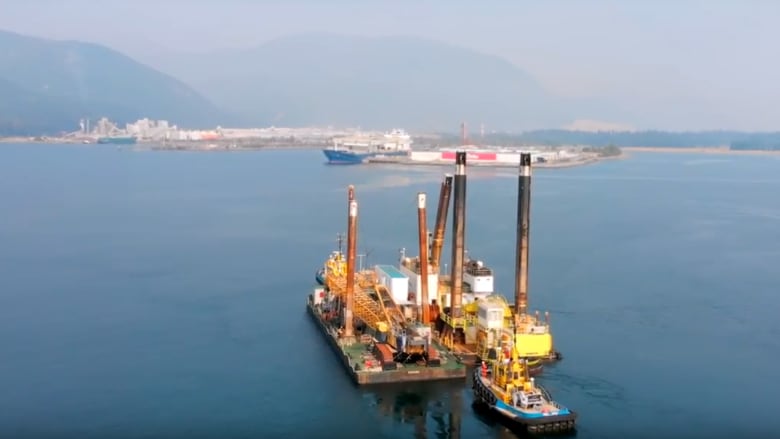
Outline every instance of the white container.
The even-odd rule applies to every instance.
[[[399,270],[409,279],[409,292],[414,294],[417,306],[422,306],[421,287],[421,282],[422,276],[402,265]],[[434,273],[430,273],[428,277],[428,295],[429,303],[436,299],[438,296],[438,274]]]
[[[313,293],[313,304],[318,305],[322,303],[325,296],[324,288],[322,287],[315,287]]]
[[[385,286],[388,290],[395,303],[400,305],[413,303],[409,299],[409,278],[392,265],[376,265],[375,270],[379,283]]]
[[[492,329],[499,329],[503,328],[504,310],[503,304],[497,303],[491,303],[491,301],[485,300],[480,300],[478,303],[478,325],[483,328]]]

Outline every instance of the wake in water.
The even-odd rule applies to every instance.
[[[390,188],[407,187],[414,185],[419,185],[437,182],[442,178],[440,176],[436,175],[402,176],[404,175],[390,175],[378,178],[375,180],[359,185],[361,192],[372,191],[377,191]],[[344,191],[340,187],[338,191]]]
[[[682,161],[682,165],[687,166],[705,165],[710,164],[726,163],[733,162],[733,159],[721,158],[703,158],[701,159],[694,159],[683,162]]]
[[[360,184],[356,184],[362,192],[371,191],[377,191],[390,188],[408,187],[417,185],[434,184],[440,183],[444,174],[451,173],[449,168],[437,167],[433,167],[426,169],[404,169],[402,175],[399,169],[399,174],[381,175]],[[490,179],[498,177],[511,176],[516,177],[517,173],[504,175],[491,170],[480,170],[469,173],[469,179],[472,180]],[[334,188],[334,191],[343,191],[343,188]]]

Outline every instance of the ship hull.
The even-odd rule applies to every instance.
[[[137,139],[134,137],[101,137],[97,139],[97,144],[110,144],[129,145],[136,144]]]
[[[346,150],[322,149],[323,153],[326,157],[329,164],[359,164],[363,163],[368,159],[376,157],[401,157],[409,155],[406,151],[394,151],[360,152],[361,153]]]
[[[473,373],[473,382],[474,402],[487,407],[507,420],[525,428],[530,433],[561,433],[575,431],[577,414],[567,409],[563,409],[557,414],[552,415],[526,412],[503,402],[483,379],[480,375],[480,369],[476,368]]]
[[[309,295],[306,304],[307,311],[317,329],[323,336],[336,355],[355,384],[362,385],[431,381],[465,380],[468,374],[466,366],[459,362],[441,346],[434,345],[442,357],[441,363],[435,367],[422,366],[412,363],[402,364],[394,362],[378,368],[370,367],[361,360],[369,353],[368,346],[361,342],[350,343],[342,343],[339,339],[338,332],[340,325],[329,319],[319,306],[315,304],[313,295]]]

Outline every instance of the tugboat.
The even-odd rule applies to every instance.
[[[534,378],[530,377],[527,359],[519,359],[516,350],[513,345],[510,358],[493,362],[491,371],[484,361],[481,367],[474,369],[473,384],[475,403],[485,405],[506,418],[524,427],[528,433],[562,433],[574,431],[577,414],[554,401],[547,390],[535,383]],[[498,355],[503,356],[499,349]]]
[[[343,236],[339,234],[337,235],[338,243],[338,251],[333,251],[322,267],[317,270],[315,274],[315,281],[321,286],[325,286],[328,273],[340,278],[346,278],[346,259],[342,250],[343,242]]]

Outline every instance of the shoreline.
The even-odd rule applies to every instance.
[[[250,145],[198,142],[187,142],[172,146],[166,146],[153,142],[142,142],[127,145],[117,144],[104,144],[56,141],[52,139],[47,140],[12,137],[0,137],[0,145],[4,144],[70,146],[114,148],[122,150],[141,151],[180,151],[203,152],[253,152],[287,150],[316,150],[327,146],[323,144],[280,144],[272,141],[264,145],[258,144]],[[584,166],[610,160],[617,160],[630,159],[631,153],[653,153],[746,156],[780,156],[780,150],[732,150],[727,146],[667,147],[637,146],[620,146],[621,154],[617,156],[597,157],[589,157],[578,160],[554,163],[537,163],[534,167],[551,169]],[[404,161],[383,161],[377,160],[363,164],[370,165],[437,166],[451,165],[449,161],[432,161],[428,162]],[[517,165],[509,163],[472,163],[472,166],[491,168],[509,168]]]
[[[221,143],[192,143],[180,144],[173,147],[165,146],[155,143],[132,144],[132,151],[182,151],[207,152],[239,152],[271,150],[312,150],[321,149],[327,146],[316,144],[269,144],[261,146],[232,145]],[[622,151],[619,156],[600,156],[595,153],[588,153],[571,160],[552,162],[536,163],[534,167],[546,169],[556,169],[569,168],[590,165],[609,160],[626,159],[630,156]],[[408,158],[374,158],[360,164],[362,165],[381,166],[417,166],[450,166],[455,162],[449,160],[415,161]],[[501,169],[516,168],[518,163],[510,163],[472,162],[471,166],[482,168],[496,168]]]
[[[605,157],[591,157],[575,160],[556,162],[534,163],[534,168],[543,169],[560,169],[577,167],[590,165],[610,160],[624,159],[628,157],[625,153],[619,156]],[[395,166],[412,167],[429,166],[433,167],[452,166],[455,161],[422,161],[400,160],[375,160],[362,164],[372,166]],[[509,163],[469,162],[468,165],[473,168],[494,169],[514,169],[518,167],[518,163]]]
[[[126,147],[135,151],[167,151],[180,152],[184,151],[201,152],[255,152],[271,150],[312,150],[321,149],[323,146],[313,145],[272,145],[252,147],[244,147],[240,146],[232,147],[227,146],[191,145],[179,147],[163,147],[158,144],[143,144],[139,143],[134,145],[116,145]],[[107,146],[105,145],[97,145],[100,146]]]
[[[701,147],[619,147],[625,153],[637,152],[660,153],[673,153],[702,154],[725,155],[758,155],[773,156],[780,155],[780,150],[731,150],[728,146],[708,147],[703,146]]]
[[[218,144],[212,143],[189,143],[167,146],[152,142],[141,142],[134,144],[105,144],[69,142],[56,142],[44,140],[32,140],[20,141],[16,139],[0,138],[0,143],[11,144],[67,146],[76,146],[86,148],[108,148],[136,152],[193,152],[200,153],[233,152],[254,152],[286,150],[315,150],[322,149],[324,145],[312,144],[272,144],[252,146]],[[606,161],[627,159],[631,156],[623,151],[620,155],[601,157],[592,153],[586,153],[587,156],[571,160],[554,162],[534,163],[535,168],[546,169],[563,169],[591,165]],[[414,161],[407,159],[376,159],[360,164],[375,166],[395,166],[412,167],[431,166],[435,167],[450,166],[455,162],[446,160],[424,161]],[[469,166],[485,169],[508,169],[517,167],[517,163],[508,163],[472,162]]]
[[[179,147],[175,148],[135,144],[137,145],[129,145],[133,151],[186,151],[207,153],[212,152],[258,152],[266,150],[315,150],[323,148],[318,145],[271,145],[260,147],[254,147],[196,146]],[[596,155],[590,155],[579,159],[554,162],[536,163],[534,167],[549,169],[568,168],[589,165],[609,160],[624,159],[628,158],[628,154],[622,153],[618,156],[600,157]],[[390,158],[370,160],[360,165],[381,166],[452,166],[455,161],[413,161],[409,159],[394,159]],[[482,168],[517,168],[517,163],[485,163],[471,162],[470,166]]]
[[[196,151],[200,152],[219,151],[254,151],[290,149],[299,150],[309,150],[320,149],[327,146],[326,144],[282,144],[271,142],[265,145],[255,143],[253,146],[240,145],[233,146],[224,143],[188,142],[173,146],[164,146],[155,142],[139,142],[135,144],[108,144],[86,143],[49,139],[45,140],[15,137],[0,137],[0,144],[40,145],[112,147],[112,146],[141,151]],[[745,155],[758,155],[773,156],[780,155],[780,150],[733,150],[726,146],[665,147],[651,146],[618,146],[623,153],[619,156],[613,157],[598,157],[597,161],[616,158],[626,158],[633,152],[685,154]],[[547,164],[546,167],[557,167],[552,164]],[[502,165],[490,165],[498,168]],[[431,166],[439,163],[430,162]],[[416,162],[409,164],[416,165]]]

